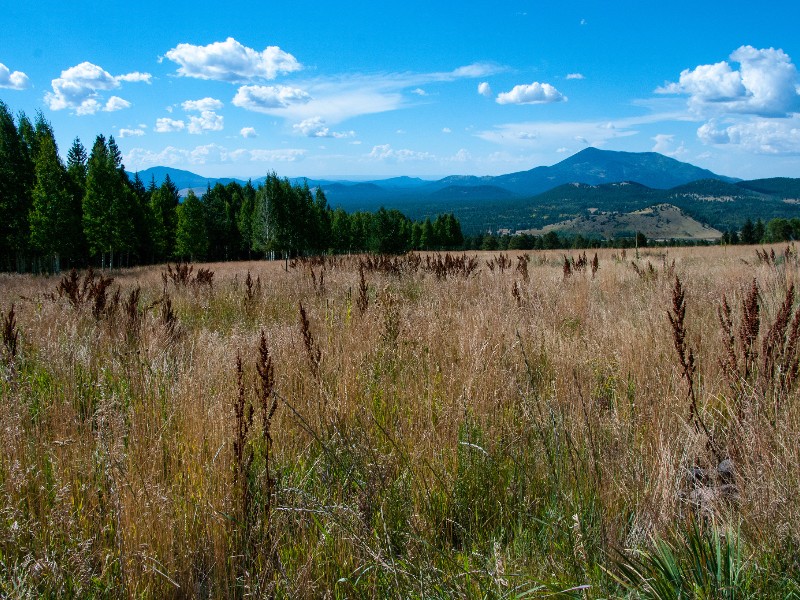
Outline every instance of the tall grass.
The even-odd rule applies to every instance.
[[[678,570],[693,560],[692,548],[720,550],[739,575],[723,584],[743,597],[784,596],[798,590],[800,538],[797,361],[796,253],[783,252],[767,262],[750,247],[643,251],[635,261],[601,250],[594,259],[543,252],[511,257],[486,253],[475,256],[339,257],[280,264],[264,262],[169,266],[56,277],[0,275],[4,343],[0,376],[0,595],[130,597],[347,597],[594,598],[646,596],[668,549]],[[707,578],[713,561],[681,576]]]

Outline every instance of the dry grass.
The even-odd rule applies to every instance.
[[[593,261],[552,251],[511,258],[485,252],[461,257],[422,256],[403,261],[345,258],[305,264],[254,262],[202,265],[207,285],[182,285],[160,267],[116,271],[105,291],[118,303],[73,302],[55,291],[61,279],[0,274],[0,315],[15,313],[14,358],[0,363],[0,595],[92,595],[122,597],[241,597],[253,594],[287,597],[512,597],[588,585],[567,595],[602,597],[619,593],[611,576],[613,551],[643,546],[693,516],[729,523],[742,532],[761,593],[789,589],[798,579],[800,454],[793,307],[798,271],[796,253],[765,263],[752,248],[662,249],[633,261],[605,250]],[[690,470],[713,471],[722,457],[735,461],[735,490],[726,494],[708,483],[701,498]],[[757,282],[761,330],[753,335],[752,281]],[[674,342],[676,311],[680,311],[682,360]],[[675,274],[683,286],[680,306],[675,305]]]

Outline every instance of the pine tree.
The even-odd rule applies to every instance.
[[[0,264],[8,270],[14,269],[23,270],[25,258],[28,249],[29,231],[28,217],[32,200],[32,191],[34,180],[34,170],[28,147],[14,123],[14,120],[6,104],[0,100]]]
[[[755,226],[749,217],[742,226],[740,239],[742,244],[753,245],[756,241]]]
[[[191,189],[183,201],[177,208],[176,246],[175,255],[193,260],[204,258],[209,246],[208,236],[206,226],[206,218],[204,205]]]
[[[31,243],[33,248],[48,257],[50,264],[47,270],[60,271],[60,257],[70,251],[69,233],[64,226],[71,216],[71,200],[66,169],[61,161],[51,127],[36,128],[40,132],[37,143],[38,151],[35,162],[36,181],[32,196],[32,207],[30,213]]]
[[[157,260],[167,260],[174,255],[177,224],[177,208],[180,202],[178,190],[167,173],[164,181],[160,187],[154,189],[150,201],[150,205],[152,216],[152,235],[155,254]]]
[[[63,221],[64,236],[68,241],[63,251],[63,258],[67,260],[71,267],[85,264],[88,251],[83,228],[83,199],[86,191],[87,167],[88,156],[86,150],[77,137],[76,137],[67,154],[67,188],[69,195],[69,210]]]
[[[236,217],[236,223],[240,238],[241,249],[249,259],[251,251],[256,250],[255,246],[254,231],[254,224],[256,204],[256,190],[252,184],[252,181],[248,180],[247,184],[242,189],[242,201]]]
[[[150,213],[150,193],[145,187],[143,182],[140,177],[138,172],[136,172],[133,180],[130,184],[130,188],[133,195],[133,217],[134,235],[136,242],[135,253],[137,258],[137,262],[141,263],[150,259],[152,250],[152,237],[150,229],[152,221],[152,216]]]
[[[114,234],[112,229],[111,214],[112,199],[109,192],[113,187],[115,176],[105,137],[101,134],[97,136],[88,160],[86,186],[86,190],[83,202],[83,226],[90,254],[101,256],[101,266],[105,266],[106,255],[111,253],[114,242]]]

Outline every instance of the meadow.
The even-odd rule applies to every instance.
[[[0,274],[3,344],[0,365],[0,597],[264,598],[309,598],[678,598],[791,597],[800,593],[800,412],[797,386],[800,322],[796,292],[800,263],[795,247],[734,247],[582,252],[559,251],[500,254],[373,256],[161,266],[55,276]]]

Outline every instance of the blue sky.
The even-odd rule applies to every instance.
[[[135,3],[73,1],[3,2],[3,33],[0,39],[0,98],[15,112],[24,111],[32,118],[39,109],[53,125],[63,154],[77,135],[88,149],[98,133],[115,136],[129,171],[162,164],[210,176],[260,177],[273,170],[280,175],[363,179],[405,175],[433,178],[451,174],[495,175],[553,164],[590,145],[610,150],[657,151],[723,174],[745,178],[800,175],[800,35],[800,3],[783,0],[767,4],[748,2],[567,2],[512,1],[449,3],[414,0],[399,2],[245,2],[219,3],[141,0]]]

